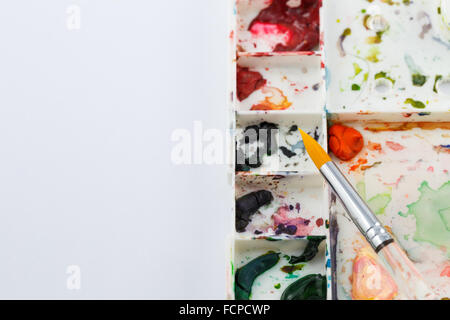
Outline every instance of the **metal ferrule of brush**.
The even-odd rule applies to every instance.
[[[385,246],[393,242],[393,238],[391,236],[380,223],[371,210],[344,176],[333,162],[326,162],[319,170],[332,187],[346,209],[351,218],[361,232],[366,238],[376,252],[380,250]]]

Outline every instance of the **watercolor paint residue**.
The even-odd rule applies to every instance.
[[[404,249],[416,268],[423,274],[425,281],[439,299],[450,297],[450,283],[445,271],[450,264],[450,174],[450,154],[444,151],[449,142],[450,132],[449,123],[376,123],[350,122],[344,124],[360,132],[364,139],[364,145],[358,156],[348,161],[342,161],[332,154],[334,160],[356,188],[358,192],[377,216],[382,223]],[[338,202],[331,205],[338,224],[337,249],[341,253],[337,256],[338,294],[340,299],[347,299],[364,297],[368,299],[374,296],[364,289],[356,295],[351,294],[355,291],[351,278],[356,279],[358,275],[353,276],[356,258],[364,245],[360,234]],[[364,274],[364,268],[357,268],[356,271]],[[360,166],[361,159],[368,163]],[[393,299],[401,299],[400,293]],[[368,263],[367,257],[361,261]]]
[[[265,121],[248,125],[244,127],[238,127],[236,137],[236,171],[241,172],[266,172],[289,171],[310,171],[314,170],[313,165],[309,157],[306,153],[301,136],[298,130],[299,125],[293,124],[288,125],[275,123]],[[304,129],[320,143],[324,140],[321,131],[321,127],[318,125],[309,130],[308,126]],[[319,118],[316,123],[321,123]]]
[[[414,236],[414,240],[422,242],[428,242],[439,248],[445,249],[445,250],[450,258],[450,181],[446,183],[436,190],[431,189],[427,181],[424,181],[419,188],[420,195],[419,200],[407,206],[409,210],[405,213],[400,212],[399,215],[405,217],[411,215],[415,217],[416,225],[416,230]]]
[[[326,233],[327,218],[324,214],[323,203],[325,195],[319,177],[304,178],[293,176],[266,176],[240,175],[236,178],[236,231],[243,236],[263,237],[284,236],[301,236],[320,235]]]
[[[352,281],[352,298],[355,300],[392,300],[397,296],[398,288],[396,284],[386,269],[380,262],[375,252],[369,247],[363,247],[357,254],[353,262]]]
[[[318,250],[308,254],[307,262],[293,264],[290,261],[292,257],[301,255],[308,251],[308,243],[316,238],[271,241],[265,240],[236,240],[235,262],[237,267],[234,275],[235,279],[234,283],[235,299],[241,300],[325,300],[327,296],[327,283],[325,275],[325,258],[326,244],[322,236]]]
[[[319,15],[320,1],[316,0],[304,0],[295,6],[290,6],[289,0],[273,0],[268,7],[262,10],[250,24],[248,30],[252,33],[255,38],[262,38],[266,37],[279,39],[279,43],[273,48],[273,51],[309,51],[314,49],[319,43],[319,28],[320,19]]]
[[[448,24],[444,23],[446,14],[442,12],[442,0],[414,1],[388,1],[342,0],[338,2],[324,1],[324,38],[325,48],[329,48],[326,59],[329,87],[329,107],[330,112],[359,111],[362,106],[365,111],[397,111],[408,110],[446,111],[450,96],[444,91],[450,75],[448,74],[450,29]],[[428,55],[424,53],[423,48],[427,48]]]

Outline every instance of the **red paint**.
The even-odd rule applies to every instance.
[[[332,152],[341,160],[346,161],[353,159],[362,149],[364,145],[364,141],[362,135],[356,130],[352,128],[341,125],[333,125],[329,131],[330,138],[329,139],[329,145]]]
[[[299,6],[292,8],[288,6],[289,0],[273,0],[269,6],[261,11],[255,19],[250,24],[249,29],[255,36],[270,35],[282,37],[283,42],[276,45],[273,51],[307,51],[311,50],[319,44],[320,23],[319,10],[321,5],[320,1],[314,0],[302,0]]]
[[[450,265],[448,267],[447,265],[441,273],[440,276],[443,277],[450,277]]]
[[[404,148],[405,147],[400,144],[390,141],[386,141],[386,145],[391,149],[395,151],[400,151],[404,149]]]
[[[434,170],[433,166],[431,166],[427,168],[427,171],[433,173],[434,171]]]
[[[324,220],[321,218],[320,218],[316,220],[316,224],[319,228],[320,227],[324,224]]]
[[[264,101],[260,101],[259,103],[252,106],[250,110],[260,110],[264,111],[273,110],[284,110],[289,108],[292,104],[280,89],[266,86],[261,89],[262,93],[269,95],[265,97]]]
[[[245,100],[249,96],[255,91],[263,87],[266,83],[266,81],[259,72],[251,71],[247,68],[242,68],[238,66],[237,69],[237,96],[240,101]]]

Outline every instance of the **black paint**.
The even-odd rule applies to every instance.
[[[270,204],[274,199],[272,194],[270,191],[262,190],[261,191],[253,192],[242,197],[236,200],[236,228],[237,232],[245,232],[246,228],[251,221],[251,218],[262,206]]]

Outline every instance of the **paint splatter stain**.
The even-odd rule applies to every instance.
[[[266,81],[259,72],[254,71],[250,71],[249,68],[242,68],[238,66],[237,69],[237,96],[239,101],[243,101],[255,91],[261,89],[266,83]]]
[[[406,104],[410,104],[412,107],[420,109],[424,109],[426,106],[424,103],[418,100],[415,100],[411,98],[407,98],[404,103]]]
[[[299,264],[295,265],[288,265],[281,268],[281,271],[285,273],[292,274],[296,271],[302,270],[304,268],[305,264]]]
[[[264,98],[266,99],[253,106],[252,105],[251,110],[284,110],[289,108],[292,104],[280,89],[272,87],[263,87],[261,91],[265,94],[270,94]]]
[[[422,87],[426,82],[427,81],[427,77],[421,74],[420,74],[417,73],[412,75],[412,82],[414,86]]]
[[[447,255],[449,255],[450,249],[450,181],[441,186],[437,191],[430,188],[428,182],[424,181],[419,188],[420,195],[419,200],[407,206],[409,211],[406,213],[398,212],[401,217],[414,216],[416,220],[416,230],[414,236],[415,241],[431,243],[439,248],[447,248]]]
[[[376,143],[369,141],[367,145],[367,148],[372,151],[381,151],[382,149],[382,147],[380,143]]]
[[[343,44],[344,40],[349,36],[351,35],[351,30],[350,28],[346,28],[342,33],[339,38],[337,43],[337,47],[339,52],[342,58],[346,56],[345,48],[344,50]]]
[[[367,54],[366,59],[370,62],[374,63],[378,63],[380,60],[379,56],[380,54],[379,48],[377,47],[371,47],[373,48],[369,49],[368,56]]]
[[[438,153],[446,153],[450,154],[450,145],[441,145],[437,146],[434,146],[433,149],[435,151]]]
[[[350,167],[349,171],[355,171],[363,165],[368,163],[368,160],[364,158],[359,158],[356,163],[356,164]]]
[[[385,210],[387,206],[388,206],[392,199],[391,194],[387,193],[382,193],[384,194],[379,194],[375,196],[368,200],[367,204],[375,214],[380,215],[385,213]]]
[[[450,265],[447,265],[443,270],[440,275],[442,277],[450,277]]]
[[[295,218],[289,217],[289,207],[284,206],[279,208],[273,216],[274,224],[279,227],[281,225],[285,226],[286,229],[288,225],[292,227],[290,228],[296,227],[296,231],[291,235],[302,236],[306,236],[310,234],[314,227],[310,220],[304,219],[300,217]]]
[[[387,148],[388,146],[391,150],[396,151],[400,151],[404,149],[405,149],[405,147],[398,143],[391,141],[386,141]]]
[[[316,220],[316,224],[319,228],[320,227],[324,224],[324,220],[321,218],[320,218]]]

